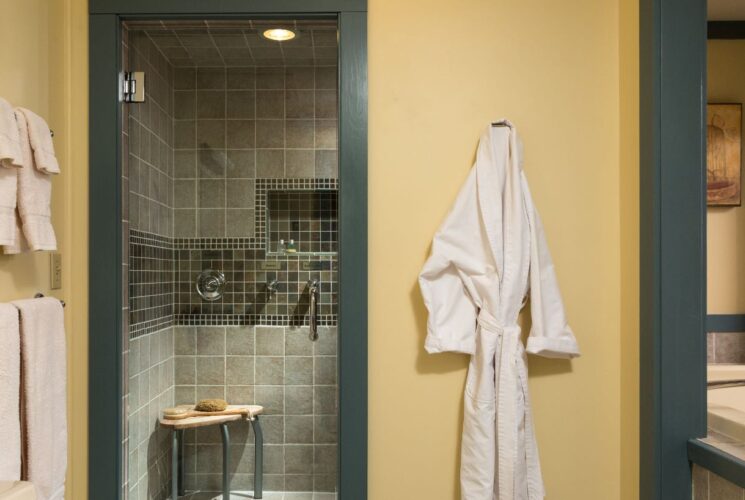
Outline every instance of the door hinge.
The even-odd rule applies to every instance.
[[[141,71],[135,71],[133,72],[124,72],[122,84],[122,91],[123,101],[134,103],[145,102],[145,73]]]

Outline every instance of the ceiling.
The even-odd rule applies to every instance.
[[[289,21],[285,20],[195,21],[174,20],[170,21],[128,21],[125,25],[131,37],[141,32],[150,39],[173,67],[219,67],[336,65],[338,48],[336,20]],[[292,29],[297,34],[294,39],[282,42],[268,40],[261,35],[264,30],[277,27]]]
[[[730,21],[745,20],[745,0],[708,0],[708,20],[721,21]]]

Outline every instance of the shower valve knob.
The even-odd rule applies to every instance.
[[[208,269],[203,271],[197,276],[196,287],[197,292],[202,299],[208,301],[215,301],[220,299],[223,295],[226,282],[224,274],[216,270]]]

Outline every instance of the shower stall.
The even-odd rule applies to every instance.
[[[120,290],[119,404],[119,497],[134,500],[173,498],[174,465],[178,463],[178,492],[186,498],[223,498],[223,468],[227,463],[231,494],[252,499],[255,488],[255,436],[246,420],[230,421],[227,462],[223,462],[223,446],[218,425],[185,430],[177,456],[173,455],[170,431],[158,423],[164,409],[214,398],[233,404],[262,406],[264,498],[336,499],[340,489],[340,307],[340,256],[344,174],[340,175],[339,17],[277,18],[158,19],[117,17],[119,62],[118,150]],[[100,348],[91,326],[92,356]],[[91,370],[104,371],[101,360],[92,360]],[[91,293],[91,308],[106,300]],[[357,221],[366,212],[349,208]],[[350,307],[359,305],[350,286]],[[92,380],[92,406],[99,389]],[[92,266],[91,287],[99,279]],[[104,467],[91,457],[91,468]],[[99,195],[92,194],[93,213]],[[98,132],[92,122],[92,143]],[[92,241],[98,227],[92,220]]]

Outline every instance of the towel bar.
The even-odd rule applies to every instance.
[[[34,296],[34,298],[41,298],[46,296],[40,292],[37,292]],[[60,299],[60,302],[63,308],[67,305],[66,304],[65,301]]]

